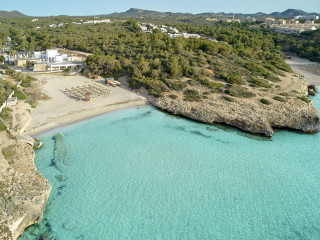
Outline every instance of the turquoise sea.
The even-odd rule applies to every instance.
[[[83,239],[97,240],[108,239],[166,239],[227,239],[320,239],[320,134],[307,135],[286,131],[279,131],[270,139],[253,136],[229,127],[211,126],[168,115],[149,106],[121,110],[64,127],[55,129],[37,136],[44,142],[44,147],[36,152],[35,162],[38,169],[50,182],[53,188],[42,221],[38,224],[29,228],[19,239],[58,239],[62,240]],[[320,95],[314,98],[318,110],[320,107]]]

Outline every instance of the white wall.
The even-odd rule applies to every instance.
[[[58,50],[46,50],[46,61],[48,62],[52,62],[56,61],[55,59],[58,54]]]

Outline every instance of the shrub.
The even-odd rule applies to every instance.
[[[221,73],[217,74],[217,77],[225,80],[227,83],[232,84],[244,84],[245,82],[239,74],[235,73],[231,73],[219,72]]]
[[[22,80],[21,85],[21,86],[27,88],[27,87],[31,87],[31,83],[32,81],[36,81],[37,79],[30,76],[27,76]]]
[[[200,85],[199,82],[198,82],[194,80],[188,80],[188,85],[193,86],[199,86]]]
[[[140,89],[142,85],[139,81],[132,78],[131,78],[128,80],[129,86],[131,89]]]
[[[0,122],[0,131],[4,131],[8,129],[7,128],[5,124],[1,121]]]
[[[260,87],[271,88],[271,86],[268,81],[263,79],[251,78],[250,81],[252,83],[255,85]]]
[[[273,99],[280,102],[285,102],[287,101],[283,98],[279,96],[275,96]]]
[[[222,98],[227,101],[230,102],[235,102],[235,99],[232,98],[228,96],[223,96]]]
[[[10,147],[6,147],[2,149],[2,153],[4,157],[8,162],[10,164],[14,162],[12,158],[16,155],[15,154],[14,150],[12,146],[8,146]]]
[[[311,102],[311,100],[306,96],[299,96],[301,97],[297,97],[297,99],[301,100],[307,103]]]
[[[249,92],[245,87],[238,85],[231,85],[226,92],[228,94],[231,96],[242,98],[251,98],[256,96],[255,93]]]
[[[214,89],[221,90],[224,85],[223,83],[219,83],[219,82],[212,81],[206,78],[202,79],[197,80],[201,83],[201,84],[206,86],[210,88],[210,89]]]
[[[27,97],[25,94],[16,87],[14,87],[15,94],[13,96],[18,98],[20,100],[25,100]]]
[[[148,92],[148,93],[156,98],[164,97],[162,93],[157,92],[152,89],[151,88]]]
[[[169,88],[170,88],[176,91],[180,91],[186,87],[188,85],[186,84],[188,83],[177,80],[166,80],[165,82]]]
[[[172,94],[168,96],[173,99],[177,99],[179,97],[176,95]]]
[[[265,99],[261,99],[260,102],[266,105],[270,105],[271,103],[269,100]]]
[[[280,82],[281,80],[277,75],[273,74],[270,75],[270,77],[269,75],[267,79],[273,82]]]
[[[290,95],[286,92],[283,92],[278,95],[284,96],[288,96]]]
[[[5,121],[7,124],[11,125],[13,117],[11,111],[12,113],[12,109],[9,108],[9,107],[5,107],[7,108],[4,108],[0,114],[0,116],[4,122]]]
[[[187,101],[194,101],[198,102],[202,99],[201,98],[198,91],[196,90],[194,90],[188,89],[184,91],[184,100]]]

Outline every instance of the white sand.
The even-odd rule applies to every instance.
[[[320,64],[313,62],[312,62],[307,59],[300,58],[298,57],[293,57],[292,55],[291,59],[286,59],[287,64],[289,64],[295,72],[299,73],[300,75],[304,76],[304,77],[308,84],[315,84],[316,86],[320,86],[320,76],[303,70],[301,69],[297,66],[295,65],[312,65],[317,66],[320,70]]]
[[[106,86],[102,78],[95,81],[79,75],[75,76],[64,76],[61,74],[38,74],[34,76],[43,84],[43,90],[51,99],[39,102],[38,106],[31,112],[32,120],[26,130],[27,134],[32,135],[55,127],[74,122],[90,117],[118,109],[132,106],[145,105],[147,102],[146,98],[133,92],[125,86],[117,87]],[[94,98],[90,102],[78,101],[65,95],[62,91],[66,88],[81,86],[94,83],[101,86],[101,88],[110,90],[111,94],[104,95]]]

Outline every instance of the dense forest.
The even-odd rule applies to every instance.
[[[293,35],[287,36],[279,34],[276,34],[274,38],[276,44],[280,45],[281,46],[283,51],[294,53],[303,58],[306,58],[312,61],[319,62],[320,64],[320,30],[315,30],[317,31],[305,32],[303,33],[299,36]]]
[[[279,81],[278,75],[290,70],[284,59],[281,47],[285,45],[288,50],[308,57],[311,53],[313,61],[318,59],[320,53],[316,51],[319,46],[319,40],[313,40],[319,33],[300,36],[306,39],[302,44],[304,50],[300,50],[300,45],[295,49],[295,38],[273,33],[266,29],[249,29],[248,24],[196,24],[184,21],[175,25],[179,30],[190,33],[198,33],[219,41],[217,42],[204,38],[198,39],[192,38],[188,39],[180,37],[173,39],[157,30],[151,34],[141,33],[136,21],[132,20],[124,21],[116,21],[112,23],[76,25],[71,23],[87,19],[72,17],[52,17],[43,19],[35,23],[29,19],[3,19],[0,28],[0,43],[5,41],[9,35],[14,46],[10,51],[32,51],[58,47],[84,51],[94,53],[87,58],[85,71],[104,76],[112,76],[129,75],[131,88],[145,87],[153,96],[161,96],[161,93],[169,89],[181,89],[185,88],[185,82],[179,80],[185,78],[190,79],[189,84],[199,83],[208,86],[214,91],[221,91],[222,87],[227,87],[231,84],[271,87],[269,83]],[[60,27],[49,28],[48,24],[58,24],[65,23]],[[41,27],[36,31],[35,26]]]

